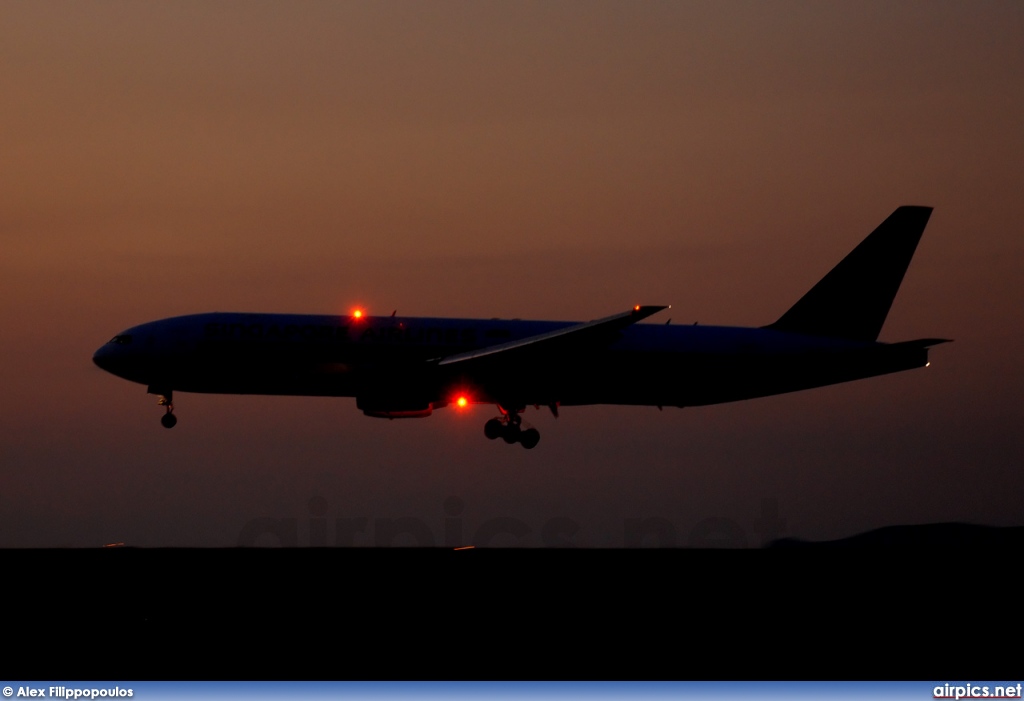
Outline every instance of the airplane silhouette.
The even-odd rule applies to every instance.
[[[535,428],[523,428],[521,416],[527,406],[548,407],[556,417],[559,407],[604,404],[684,407],[741,400],[818,387],[926,366],[930,347],[947,341],[933,337],[887,344],[876,340],[932,211],[931,207],[902,206],[893,213],[774,323],[757,328],[637,323],[668,307],[639,305],[621,313],[586,322],[369,316],[357,311],[349,316],[236,313],[208,313],[175,317],[137,325],[118,334],[94,354],[94,364],[120,377],[146,385],[166,410],[160,421],[166,428],[174,427],[173,392],[356,397],[356,405],[368,416],[390,418],[425,417],[446,405],[497,404],[501,415],[486,422],[485,436],[534,448],[541,437]]]

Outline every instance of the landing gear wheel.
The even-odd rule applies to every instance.
[[[519,441],[525,449],[532,449],[537,445],[540,439],[540,434],[538,430],[533,428],[531,428],[524,431],[520,434]]]
[[[501,437],[504,432],[505,428],[501,421],[495,417],[485,423],[484,431],[486,438],[493,440]]]
[[[165,406],[165,413],[160,419],[162,426],[168,429],[172,428],[176,425],[177,420],[173,413],[173,394],[171,390],[151,385],[147,391],[152,394],[158,394],[158,406]]]
[[[502,414],[502,418],[492,418],[485,423],[484,432],[487,438],[493,440],[500,437],[506,444],[521,443],[525,449],[532,449],[537,445],[540,439],[539,430],[532,428],[523,429],[520,413],[524,409],[520,407],[506,408],[499,404],[499,409]]]
[[[507,444],[512,444],[520,440],[521,434],[519,426],[514,424],[509,424],[505,426],[504,425],[502,437]]]

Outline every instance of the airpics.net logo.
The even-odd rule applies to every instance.
[[[123,699],[133,697],[135,692],[130,688],[122,688],[118,686],[107,688],[77,688],[61,686],[39,687],[19,686],[16,693],[12,686],[4,686],[3,691],[3,696],[8,698],[12,697],[19,698],[58,698],[73,701],[77,699],[88,699],[92,700],[100,698],[115,699]]]
[[[565,516],[552,516],[539,524],[505,515],[488,518],[478,523],[466,518],[466,503],[460,497],[450,496],[440,506],[440,529],[419,517],[412,516],[371,518],[367,516],[341,516],[331,519],[329,502],[316,495],[308,501],[309,518],[258,516],[242,527],[237,542],[238,547],[297,547],[304,544],[313,547],[450,547],[458,549],[485,547],[533,547],[562,548],[581,547],[670,548],[684,546],[694,548],[739,548],[766,544],[784,535],[787,522],[779,515],[778,500],[761,499],[759,515],[754,519],[749,532],[736,520],[726,517],[709,517],[698,522],[689,529],[679,529],[674,522],[662,517],[630,517],[589,530],[576,520]]]
[[[972,684],[954,685],[947,683],[933,688],[933,698],[940,699],[967,699],[990,698],[1021,698],[1022,690],[1022,683],[990,686],[986,685],[976,685]]]

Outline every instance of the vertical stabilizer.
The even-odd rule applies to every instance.
[[[932,210],[929,206],[902,206],[897,209],[778,320],[766,328],[787,332],[864,341],[876,341]]]

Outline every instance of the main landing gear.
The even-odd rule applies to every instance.
[[[168,429],[172,428],[177,424],[177,419],[173,412],[172,394],[169,390],[166,394],[159,394],[158,405],[166,407],[166,412],[160,419],[162,426]]]
[[[511,444],[518,442],[526,449],[532,449],[537,445],[540,439],[540,433],[536,428],[521,429],[521,418],[518,410],[507,410],[499,406],[502,413],[502,418],[493,418],[486,422],[484,429],[485,436],[492,440],[502,438],[506,443]]]

